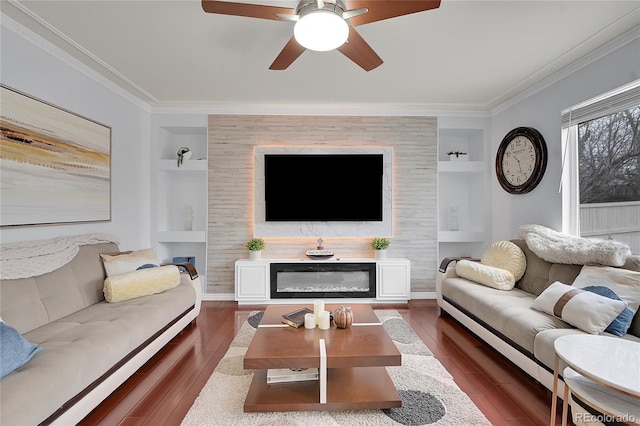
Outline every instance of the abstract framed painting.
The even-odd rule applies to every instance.
[[[0,84],[0,227],[73,223],[111,221],[111,128],[92,120]]]

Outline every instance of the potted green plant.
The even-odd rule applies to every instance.
[[[371,240],[371,247],[375,252],[375,257],[379,259],[386,258],[386,252],[391,242],[386,238],[378,237]]]
[[[261,238],[252,238],[244,245],[249,251],[251,260],[257,260],[261,259],[261,252],[265,247],[265,241]]]
[[[452,161],[466,161],[467,157],[466,156],[467,154],[468,153],[456,150],[454,151],[450,151],[446,154],[449,156],[449,160]]]

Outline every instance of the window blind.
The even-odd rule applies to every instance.
[[[562,111],[562,127],[566,128],[572,125],[601,117],[625,110],[633,107],[640,106],[640,79],[614,90],[601,95]]]

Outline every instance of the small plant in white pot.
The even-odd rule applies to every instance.
[[[387,250],[391,242],[386,238],[377,237],[373,239],[371,243],[371,247],[375,252],[375,257],[379,259],[386,258]]]
[[[265,247],[265,243],[263,239],[259,238],[251,238],[244,246],[249,250],[250,256],[250,260],[261,260],[261,252]]]
[[[449,156],[449,160],[452,161],[466,161],[467,159],[467,154],[468,153],[455,150],[456,151],[450,151],[446,154]]]

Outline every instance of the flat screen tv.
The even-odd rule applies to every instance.
[[[287,221],[383,221],[383,154],[264,154],[265,192],[265,222]]]

